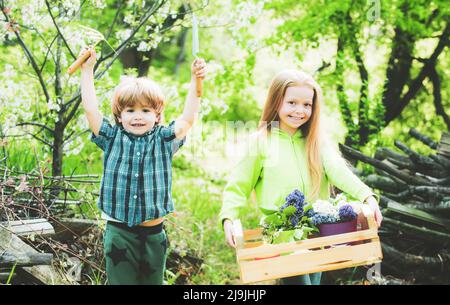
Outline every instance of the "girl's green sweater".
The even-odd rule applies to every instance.
[[[334,146],[323,143],[320,152],[323,169],[320,191],[318,198],[311,198],[312,187],[308,171],[306,151],[306,139],[299,130],[292,136],[278,128],[273,128],[267,136],[257,136],[248,141],[246,152],[241,160],[231,172],[223,196],[223,203],[219,218],[222,224],[224,219],[234,220],[238,218],[238,209],[246,204],[251,192],[255,189],[258,205],[262,208],[272,210],[278,210],[280,206],[284,204],[286,195],[297,189],[304,193],[306,202],[313,202],[317,199],[328,199],[330,195],[330,183],[362,202],[370,195],[380,198],[350,170]]]

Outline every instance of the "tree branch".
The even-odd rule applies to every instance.
[[[159,4],[157,0],[154,5],[151,7],[149,9],[144,15],[138,25],[132,32],[129,37],[122,42],[118,47],[116,52],[113,51],[103,57],[103,56],[98,60],[94,68],[94,70],[104,61],[106,60],[114,54],[116,54],[111,61],[105,70],[100,73],[100,77],[104,74],[109,67],[115,60],[118,56],[125,48],[131,40],[147,20],[164,4],[166,0],[162,0]]]
[[[66,117],[62,123],[63,128],[65,128],[70,121],[72,119],[76,112],[81,102],[81,94],[78,94],[75,99],[72,100],[76,101],[74,106],[72,108],[70,112]]]
[[[186,55],[186,43],[187,39],[188,31],[185,27],[181,32],[179,37],[177,43],[180,48],[180,50],[176,60],[176,64],[173,71],[175,75],[178,75],[181,64],[185,61]]]
[[[47,7],[49,14],[50,15],[54,25],[59,35],[63,41],[65,45],[73,59],[75,59],[77,58],[72,51],[67,42],[64,36],[61,32],[51,11],[50,5],[49,4],[47,0],[45,0],[45,3]]]
[[[113,21],[110,26],[107,34],[105,38],[105,40],[108,40],[110,36],[118,18],[119,14],[121,11],[122,7],[124,3],[124,1],[121,1],[119,4],[119,6],[116,11],[116,13],[114,17]]]
[[[63,96],[62,92],[61,75],[61,62],[62,44],[61,42],[62,38],[58,36],[57,41],[57,48],[55,66],[55,94],[57,103],[61,106],[63,105],[62,96]],[[63,117],[64,109],[60,108],[58,112],[58,120],[60,121]],[[57,123],[55,126],[55,132],[58,125]]]
[[[368,73],[364,63],[360,49],[360,47],[351,17],[348,13],[347,16],[347,25],[349,29],[349,39],[352,46],[352,52],[358,67],[361,83],[360,91],[358,112],[359,138],[359,145],[361,146],[365,144],[368,140],[369,133],[368,124],[368,90],[368,84],[369,82],[368,77]]]
[[[86,133],[88,133],[92,130],[89,129],[87,129],[79,133],[72,137],[72,135],[75,133],[73,132],[67,137],[66,138],[64,141],[64,145],[62,146],[65,146],[76,139],[77,138],[82,135]]]
[[[390,116],[391,108],[395,107],[395,103],[399,101],[405,84],[410,80],[410,76],[412,63],[412,55],[414,47],[414,36],[410,33],[403,30],[401,25],[397,23],[395,30],[395,35],[392,41],[392,46],[387,68],[386,73],[386,79],[383,90],[382,102],[386,110],[384,117],[384,121],[388,123],[388,119],[391,120]],[[408,13],[408,3],[406,0],[400,9],[402,14],[406,16]]]
[[[106,72],[127,46],[131,40],[139,30],[145,23],[165,2],[165,0],[161,1],[162,2],[156,1],[155,3],[145,14],[136,28],[132,32],[128,38],[118,47],[117,51],[113,52],[98,60],[94,68],[94,72],[96,70],[101,62],[105,60],[113,54],[116,54],[105,67],[103,70],[95,75],[95,79],[100,79]],[[81,102],[81,96],[78,90],[77,93],[66,105],[70,105],[71,103],[75,102],[69,114],[63,119],[62,125],[64,128],[68,124],[75,114]]]
[[[438,164],[432,159],[426,156],[424,156],[414,151],[409,148],[399,140],[395,140],[394,143],[395,146],[406,153],[409,157],[415,164],[414,165],[422,166],[428,169],[432,169],[443,170],[443,167],[439,164]]]
[[[423,242],[433,243],[444,246],[444,247],[450,244],[450,236],[449,234],[424,227],[420,227],[415,225],[410,224],[387,217],[383,217],[384,224],[393,227],[397,230],[402,232],[403,234],[412,236],[415,238],[421,239]]]
[[[349,131],[350,136],[347,136],[346,141],[346,145],[352,146],[357,143],[351,140],[354,132],[355,128],[352,118],[352,114],[349,107],[348,102],[348,98],[345,93],[344,86],[344,68],[343,63],[345,54],[344,51],[344,36],[341,32],[338,37],[337,46],[337,53],[335,73],[337,78],[336,86],[338,101],[339,99],[339,106],[342,113],[345,124]]]
[[[415,270],[422,268],[426,268],[429,272],[438,273],[447,273],[449,269],[450,265],[450,256],[447,254],[440,254],[438,253],[434,256],[423,256],[415,255],[402,251],[397,251],[394,247],[390,246],[385,243],[382,243],[382,249],[385,254],[386,258],[394,264],[396,269],[403,271],[412,269]]]
[[[31,64],[33,69],[37,75],[41,86],[47,101],[48,102],[50,101],[50,97],[46,87],[45,82],[43,78],[39,68],[34,58],[34,57],[25,44],[20,35],[18,31],[14,31],[15,36],[18,40],[19,44],[24,51],[28,59]],[[4,9],[3,0],[0,8],[7,22],[11,22],[11,21],[8,15],[4,12]]]
[[[43,70],[47,61],[48,56],[50,53],[54,56],[52,52],[51,53],[51,48],[53,44],[56,40],[58,36],[57,34],[53,39],[49,46],[47,46],[47,50],[46,54],[44,58],[44,60],[41,66],[40,70],[41,74]]]
[[[448,115],[446,113],[444,108],[442,104],[441,87],[441,81],[435,67],[433,67],[429,72],[429,77],[432,82],[433,86],[434,105],[435,105],[436,110],[436,114],[441,115],[444,120],[447,126],[447,129],[450,130],[450,119]]]
[[[30,122],[21,122],[15,125],[18,126],[23,126],[28,125],[37,126],[47,130],[49,132],[53,135],[54,133],[54,131],[45,125],[40,123]]]
[[[429,137],[422,134],[415,129],[413,128],[411,128],[408,134],[417,139],[431,148],[435,150],[437,149],[438,145],[438,143],[437,143],[431,139]]]
[[[388,173],[394,177],[396,177],[409,184],[414,185],[426,185],[430,186],[433,184],[425,179],[411,176],[400,171],[378,160],[366,156],[358,151],[343,144],[339,144],[340,149],[344,155],[350,155],[351,157],[369,164]]]
[[[34,138],[39,141],[48,146],[53,150],[54,149],[54,145],[41,138],[34,134],[27,132],[26,133]]]
[[[382,147],[377,149],[374,156],[375,158],[376,159],[381,161],[388,158],[393,158],[400,161],[405,163],[409,163],[411,162],[409,158],[403,154],[398,153],[393,151],[388,148],[384,147]]]
[[[394,180],[389,177],[379,175],[375,174],[371,174],[366,177],[361,177],[361,180],[368,185],[373,188],[374,188],[390,193],[396,193],[401,192],[407,190],[408,186],[406,183],[398,183]]]
[[[437,59],[443,50],[448,44],[448,38],[450,34],[450,24],[447,22],[446,26],[433,53],[423,66],[419,74],[412,82],[406,94],[402,97],[398,103],[393,106],[390,110],[386,111],[386,124],[387,124],[398,116],[412,99],[413,99],[422,86],[423,81],[430,72],[436,64]]]

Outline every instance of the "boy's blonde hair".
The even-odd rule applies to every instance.
[[[114,118],[117,124],[120,124],[119,119],[123,110],[127,107],[132,107],[138,105],[142,107],[149,107],[154,109],[159,119],[157,123],[161,122],[161,115],[164,108],[164,96],[158,84],[146,77],[129,77],[127,76],[122,79],[120,83],[115,89],[111,105]]]
[[[311,76],[306,73],[296,70],[286,69],[277,74],[273,79],[271,83],[261,119],[260,118],[259,129],[265,128],[266,131],[270,131],[272,122],[279,122],[280,118],[278,112],[282,104],[285,93],[288,87],[301,86],[305,86],[311,88],[314,92],[311,117],[305,124],[300,127],[302,133],[306,138],[306,149],[308,164],[308,168],[312,183],[312,187],[311,198],[316,198],[320,191],[321,178],[323,170],[320,155],[320,141],[322,135],[320,119],[322,99],[322,91],[320,87]]]

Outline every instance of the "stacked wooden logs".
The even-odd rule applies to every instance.
[[[381,271],[382,275],[391,275],[404,278],[419,283],[450,283],[450,150],[450,134],[444,132],[438,144],[415,130],[411,128],[409,135],[433,149],[436,153],[425,156],[414,151],[399,141],[395,141],[395,146],[402,152],[397,152],[387,148],[378,148],[373,159],[356,150],[344,145],[340,145],[340,149],[344,157],[352,161],[358,160],[371,165],[375,168],[375,174],[360,177],[366,184],[380,192],[380,203],[383,215],[383,222],[380,233],[384,258]]]

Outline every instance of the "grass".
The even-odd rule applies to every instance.
[[[9,285],[11,282],[12,278],[14,274],[17,263],[15,263],[12,268],[10,273],[6,282],[6,285]]]
[[[19,138],[13,141],[8,141],[8,143],[0,153],[0,159],[7,157],[3,164],[2,162],[0,165],[6,165],[8,168],[18,170],[18,171],[29,172],[36,168],[36,155],[41,155],[43,154],[38,147],[25,138]]]

